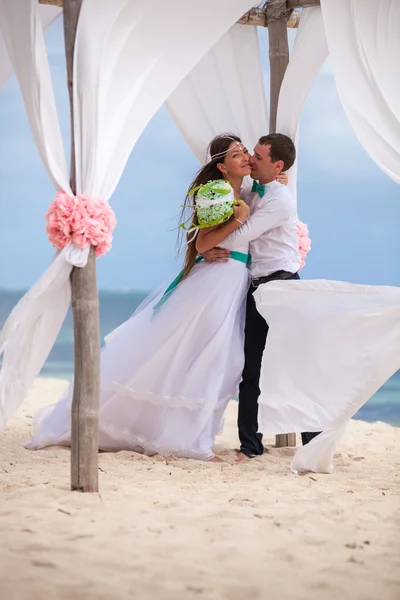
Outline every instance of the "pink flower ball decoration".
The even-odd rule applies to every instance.
[[[46,230],[51,244],[61,251],[70,241],[79,248],[87,248],[93,245],[96,249],[96,256],[104,255],[111,248],[112,234],[116,224],[115,214],[108,203],[104,200],[81,195],[71,196],[64,192],[58,192],[55,199],[50,205],[49,210],[45,217],[47,223]]]
[[[309,234],[308,228],[306,224],[298,220],[297,227],[297,233],[299,246],[299,250],[301,259],[301,265],[299,270],[303,268],[305,264],[305,258],[311,248],[311,240]]]

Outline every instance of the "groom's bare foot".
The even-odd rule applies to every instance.
[[[243,453],[239,451],[236,456],[235,462],[238,463],[246,462],[250,460],[250,457]]]

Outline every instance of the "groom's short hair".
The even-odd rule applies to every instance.
[[[259,140],[259,144],[266,146],[270,144],[270,154],[272,162],[277,162],[278,160],[282,160],[284,164],[283,171],[286,171],[294,164],[296,156],[296,150],[293,142],[287,135],[276,133],[272,133],[268,135],[262,136]]]

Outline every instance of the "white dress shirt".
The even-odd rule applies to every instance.
[[[252,278],[268,276],[277,271],[282,270],[295,273],[299,270],[301,263],[297,233],[297,226],[298,218],[296,202],[292,196],[287,186],[281,185],[277,180],[266,185],[265,193],[262,198],[256,193],[251,192],[251,188],[242,188],[241,198],[250,206],[251,214],[242,227],[238,228],[225,239],[222,247],[232,250],[248,244],[252,259],[250,269]]]

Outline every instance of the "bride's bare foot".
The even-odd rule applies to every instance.
[[[214,458],[209,459],[209,462],[215,462],[220,463],[224,462],[223,459],[222,459],[217,456],[212,457]]]
[[[239,451],[236,456],[235,462],[238,463],[246,462],[250,460],[250,457],[249,457],[245,454]]]

